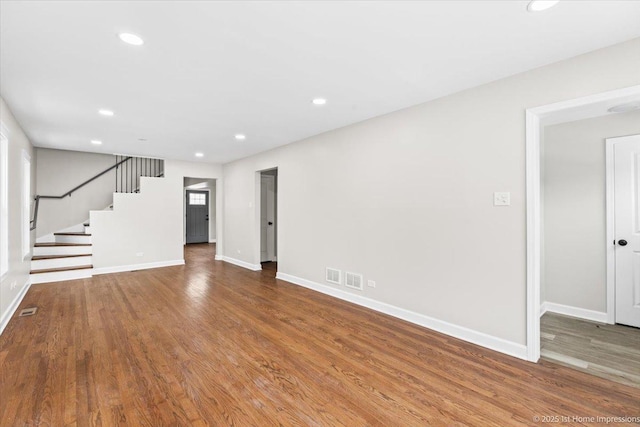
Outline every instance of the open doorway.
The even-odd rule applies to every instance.
[[[184,244],[203,244],[210,245],[214,257],[215,255],[216,231],[216,179],[205,179],[189,177],[184,178],[183,232]]]
[[[541,287],[541,358],[578,369],[619,382],[640,387],[640,329],[629,328],[628,325],[640,327],[640,307],[634,308],[632,286],[633,276],[634,252],[640,250],[640,241],[633,244],[634,238],[640,240],[632,224],[638,224],[636,199],[637,185],[631,185],[636,174],[634,156],[640,154],[640,137],[616,137],[640,132],[640,110],[545,126],[542,149],[542,264]],[[609,165],[613,168],[615,164],[617,218],[607,218],[608,187],[614,180],[609,178]],[[616,306],[611,309],[612,319],[608,319],[607,274],[609,270],[618,278],[613,282]],[[610,221],[622,243],[607,242],[607,225]],[[614,265],[608,265],[608,251],[613,252]],[[609,150],[617,159],[608,159]]]
[[[277,217],[278,169],[271,169],[260,172],[260,260],[263,270],[270,270],[277,271],[277,230],[278,224]]]
[[[619,325],[615,315],[615,284],[620,281],[610,263],[622,247],[616,244],[619,239],[609,217],[611,206],[607,190],[610,183],[607,173],[606,139],[637,133],[640,112],[633,109],[640,106],[640,86],[623,89],[527,110],[527,328],[528,360],[537,361],[541,356],[546,360],[631,385],[640,386],[640,378],[634,374],[640,366],[629,366],[628,359],[640,360],[640,329]]]

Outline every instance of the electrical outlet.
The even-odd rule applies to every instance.
[[[137,253],[136,254],[137,257],[141,257],[145,254],[143,252],[139,252]]]
[[[372,280],[368,280],[367,283],[368,287],[375,288],[376,286],[376,282]]]
[[[239,249],[237,249],[237,253],[240,254],[241,254],[241,250]]]
[[[10,290],[12,290],[16,288],[17,286],[17,282],[15,281],[13,281],[10,286]]]

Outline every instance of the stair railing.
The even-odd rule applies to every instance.
[[[140,182],[141,177],[164,177],[164,160],[160,159],[139,157],[121,156],[116,154],[116,163],[117,167],[115,180],[115,193],[135,193],[139,192]]]
[[[116,155],[116,159],[115,164],[92,177],[70,190],[60,196],[38,195],[34,197],[35,202],[34,207],[33,218],[30,222],[30,230],[34,230],[37,225],[40,199],[62,199],[71,195],[78,190],[114,169],[116,169],[116,185],[115,192],[139,192],[139,180],[140,176],[160,177],[164,176],[164,161],[160,159],[142,158],[130,156]],[[135,182],[136,186],[132,186]]]

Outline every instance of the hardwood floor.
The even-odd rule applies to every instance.
[[[640,329],[621,325],[611,325],[583,320],[551,313],[545,313],[541,319],[541,354],[543,358],[618,382],[640,388]]]
[[[273,277],[275,278],[277,271],[277,262],[263,262],[262,264],[261,262],[262,271],[268,274],[263,274],[263,276],[268,277]]]
[[[640,417],[640,390],[547,362],[533,364],[502,355],[425,329],[273,278],[272,271],[254,272],[214,260],[212,245],[188,245],[185,266],[97,276],[89,279],[32,286],[20,308],[38,306],[36,316],[13,318],[0,338],[0,426],[94,426],[229,426],[307,425],[314,426],[533,425],[560,417]]]

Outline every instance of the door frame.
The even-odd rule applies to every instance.
[[[207,208],[207,215],[209,219],[207,221],[207,243],[215,243],[211,239],[211,229],[210,225],[211,217],[211,191],[209,188],[195,189],[190,189],[184,186],[184,215],[183,222],[184,224],[183,229],[184,235],[183,237],[185,246],[187,243],[187,224],[188,222],[186,218],[187,212],[189,208],[188,195],[189,192],[206,192]]]
[[[253,247],[253,259],[256,261],[254,265],[256,270],[261,270],[261,186],[261,176],[262,172],[266,172],[272,170],[278,170],[278,175],[276,178],[276,187],[278,190],[275,197],[276,207],[276,212],[277,221],[279,221],[280,217],[279,209],[280,203],[279,166],[272,166],[255,171],[254,178],[254,235],[255,237]],[[281,243],[280,234],[280,228],[278,222],[276,223],[275,238],[276,244],[276,248],[279,248]],[[281,260],[280,251],[278,249],[275,255],[279,263]]]
[[[541,156],[542,126],[551,123],[560,123],[573,120],[602,116],[602,105],[611,105],[640,98],[640,85],[609,91],[574,99],[527,109],[525,122],[526,132],[526,246],[527,269],[526,278],[526,302],[527,331],[526,336],[527,360],[537,362],[540,357],[540,293],[542,268],[541,264],[542,260],[541,243],[542,238],[541,205]],[[607,309],[609,317],[609,295],[607,295]]]
[[[262,186],[262,182],[265,178],[272,181],[274,192],[274,197],[273,204],[274,202],[273,223],[275,224],[273,245],[270,249],[267,243],[267,255],[268,261],[262,261],[262,250],[261,251],[260,262],[276,262],[277,260],[276,250],[277,216],[276,209],[277,211],[277,193],[275,190],[277,177],[273,175],[263,175],[261,172],[261,185],[260,189],[261,195],[263,190]],[[261,212],[260,237],[261,249],[262,249],[262,210],[263,206],[261,205],[260,208]],[[267,236],[266,238],[268,244],[268,229],[267,232]],[[267,218],[269,217],[269,213],[267,208]],[[261,202],[262,204],[262,196],[261,198]]]
[[[194,178],[213,181],[215,182],[215,198],[212,202],[211,193],[212,189],[208,188],[195,188],[191,190],[209,191],[209,213],[210,221],[215,221],[215,239],[211,239],[211,229],[209,233],[209,243],[216,243],[216,260],[222,260],[223,238],[223,224],[222,207],[223,195],[222,180],[219,178],[199,178],[196,176],[183,176],[183,182],[185,178]],[[182,201],[183,205],[182,220],[182,224],[183,246],[186,245],[186,211],[187,207],[186,198],[186,191],[190,189],[183,185],[183,194]],[[215,205],[215,214],[213,216],[211,210],[212,210]]]

